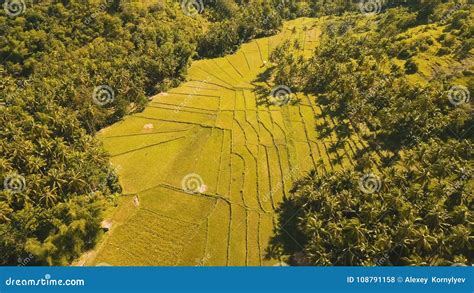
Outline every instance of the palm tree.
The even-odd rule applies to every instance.
[[[55,188],[51,189],[48,187],[46,187],[41,197],[40,196],[40,201],[44,206],[49,208],[50,207],[54,206],[55,204],[58,200],[57,196],[55,193],[56,189]]]

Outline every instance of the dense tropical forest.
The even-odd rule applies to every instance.
[[[4,265],[44,265],[69,265],[86,251],[94,249],[104,236],[103,221],[130,191],[123,192],[121,173],[111,162],[113,147],[128,149],[118,143],[112,147],[97,135],[135,115],[154,109],[154,96],[166,97],[172,89],[190,80],[213,85],[213,81],[189,71],[191,65],[236,54],[257,39],[275,37],[288,30],[290,37],[268,51],[268,61],[257,44],[262,65],[255,66],[261,73],[250,82],[232,84],[235,89],[255,87],[255,102],[261,108],[302,106],[302,94],[325,111],[315,112],[310,128],[321,140],[332,139],[327,152],[336,154],[333,160],[315,160],[311,170],[295,177],[290,167],[281,185],[291,180],[290,192],[282,192],[282,202],[272,201],[275,225],[265,257],[294,265],[472,265],[474,261],[473,116],[470,94],[474,91],[473,66],[473,7],[470,1],[368,1],[224,0],[142,1],[100,0],[58,1],[4,0],[0,18],[0,73],[2,77],[0,87],[0,181],[0,263]],[[318,34],[318,42],[309,51],[299,38],[290,38],[301,33],[296,27],[286,28],[285,22],[302,17],[317,19],[317,27],[302,26],[302,35],[314,29]],[[364,146],[355,151],[347,165],[340,155],[354,137]],[[199,193],[233,204],[233,198],[226,198],[217,187],[212,195],[205,193],[211,186],[201,186]],[[273,104],[276,85],[283,85],[292,94],[283,96],[284,103]],[[228,80],[244,77],[243,71],[228,61],[239,75],[213,78],[225,80],[219,87],[228,87]],[[186,108],[186,115],[205,110],[188,106],[185,98],[178,108]],[[247,194],[255,189],[233,188],[229,182],[231,194]],[[250,139],[239,118],[234,118],[246,141]],[[252,61],[245,57],[248,75],[253,77]],[[206,252],[199,262],[205,265],[211,257]],[[269,214],[264,201],[259,203],[262,213]],[[246,212],[253,210],[242,197]],[[232,263],[228,246],[226,264]],[[245,262],[237,264],[247,265],[251,256],[245,255]],[[249,154],[262,154],[247,147]],[[207,88],[213,94],[224,90]],[[201,96],[193,90],[187,96]],[[271,129],[262,123],[257,128]],[[216,61],[214,68],[225,66]],[[264,222],[258,214],[258,226]],[[248,231],[244,242],[250,242]]]

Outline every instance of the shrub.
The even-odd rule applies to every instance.
[[[437,55],[440,56],[447,55],[451,53],[451,50],[449,48],[445,47],[442,47],[438,50]]]
[[[399,52],[397,58],[398,56],[398,59],[406,60],[406,59],[410,58],[413,54],[410,50],[406,49],[404,49]]]
[[[406,61],[405,66],[405,73],[408,74],[413,74],[418,72],[418,67],[416,63],[411,59],[410,59]]]

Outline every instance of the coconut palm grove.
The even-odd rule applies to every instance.
[[[472,94],[474,90],[474,2],[465,0],[361,0],[357,1],[291,0],[2,0],[0,14],[0,264],[6,266],[474,266],[474,123]]]

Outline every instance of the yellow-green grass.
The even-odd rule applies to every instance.
[[[335,134],[323,138],[314,128],[325,120],[332,127],[334,122],[322,114],[324,110],[316,103],[314,98],[299,94],[301,104],[280,106],[257,106],[253,83],[256,77],[267,69],[264,63],[273,49],[286,39],[299,39],[303,46],[300,53],[307,54],[317,45],[321,20],[302,18],[285,23],[282,32],[275,36],[255,40],[243,45],[235,54],[219,58],[194,62],[189,71],[189,80],[178,87],[154,97],[144,112],[133,115],[102,131],[98,136],[112,156],[111,161],[117,168],[124,191],[127,195],[122,197],[118,207],[109,219],[113,224],[112,229],[106,234],[97,248],[86,261],[86,265],[108,264],[113,265],[185,265],[250,266],[275,265],[279,261],[266,258],[266,253],[273,230],[277,206],[289,192],[293,182],[315,167],[319,173],[350,166],[352,153],[348,145],[336,151],[342,158],[341,164],[335,161],[337,155],[328,151],[330,144],[337,139]],[[189,174],[198,174],[206,188],[188,194],[182,187],[182,179]],[[363,147],[356,137],[351,137],[348,143],[357,148]]]

